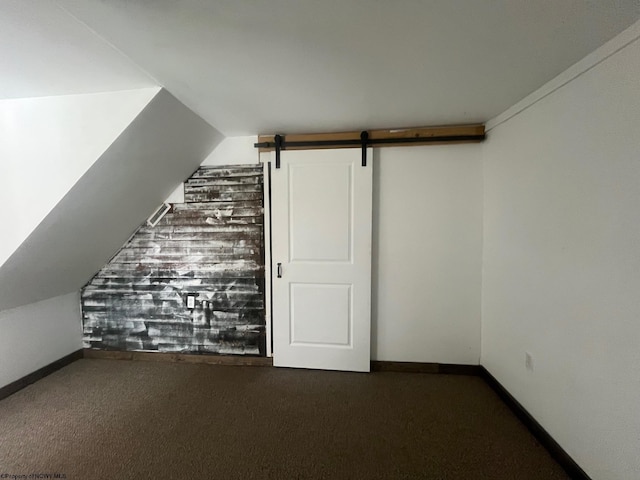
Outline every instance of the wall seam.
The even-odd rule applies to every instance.
[[[640,39],[640,21],[632,25],[626,30],[584,58],[565,70],[538,89],[500,114],[487,121],[485,131],[488,132],[512,119],[536,104],[593,69]],[[631,35],[631,38],[620,40],[620,35],[624,36]],[[617,46],[620,41],[624,42]]]

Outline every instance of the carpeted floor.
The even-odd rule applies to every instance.
[[[249,367],[174,364],[84,359],[74,363],[0,402],[0,475],[63,474],[69,479],[369,479],[567,479],[567,475],[479,377],[399,373],[364,374]]]

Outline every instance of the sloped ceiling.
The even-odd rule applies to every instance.
[[[449,0],[443,1],[331,0],[159,0],[149,1],[111,0],[57,0],[58,4],[129,57],[208,122],[229,136],[280,131],[287,133],[483,122],[496,116],[640,18],[638,0]]]
[[[159,91],[159,86],[141,89],[99,93],[0,100],[0,206],[0,222],[2,233],[0,237],[0,266],[5,262],[77,181],[132,122]]]
[[[74,18],[51,1],[33,0],[1,0],[0,5],[0,99],[91,93],[125,90],[157,86],[157,82],[137,66],[132,61],[94,33],[85,25]]]
[[[115,141],[86,172],[4,264],[0,268],[0,311],[79,290],[109,259],[135,230],[172,191],[177,183],[189,177],[222,138],[221,134],[163,89],[151,101]]]

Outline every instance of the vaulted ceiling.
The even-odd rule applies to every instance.
[[[36,0],[1,0],[0,5],[0,99],[94,93],[152,87],[157,86],[157,82],[138,67],[131,60],[63,10],[53,2]]]
[[[286,133],[482,122],[494,117],[640,18],[639,0],[241,0],[57,0],[53,3],[36,0],[4,0],[0,6],[0,93],[1,97],[47,95],[133,88],[159,84],[227,136],[282,131]]]

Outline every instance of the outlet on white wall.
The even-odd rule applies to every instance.
[[[533,357],[531,353],[527,352],[525,352],[525,367],[528,371],[533,372],[534,368],[534,366]]]

